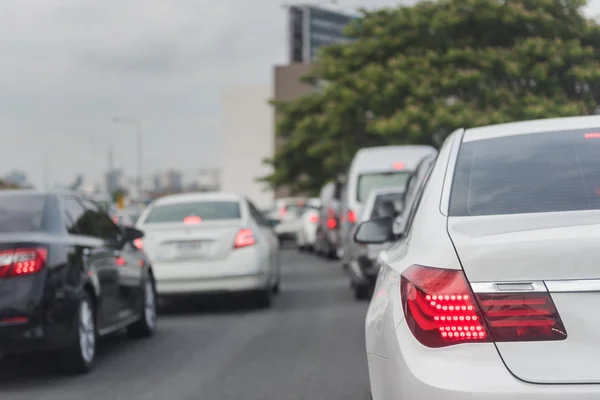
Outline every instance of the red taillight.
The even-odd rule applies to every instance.
[[[115,264],[118,266],[125,266],[126,264],[126,260],[121,256],[117,256],[115,259]]]
[[[241,229],[236,235],[234,242],[234,248],[240,248],[249,246],[254,245],[256,241],[252,230],[250,229]]]
[[[112,217],[113,223],[118,224],[119,224],[119,218],[116,216],[114,216]]]
[[[279,210],[279,214],[282,219],[286,216],[287,212],[286,206],[282,206]]]
[[[403,170],[405,168],[405,164],[402,162],[396,162],[392,164],[392,168],[395,170]]]
[[[188,216],[184,218],[184,224],[197,224],[201,223],[201,218],[197,216]]]
[[[332,230],[336,228],[337,224],[337,222],[335,216],[335,212],[333,209],[329,209],[328,212],[327,227]]]
[[[474,298],[463,271],[436,268],[413,265],[402,274],[401,283],[401,297],[407,323],[412,333],[419,342],[428,347],[437,348],[467,342],[495,342],[546,340],[561,340],[566,338],[566,332],[548,293],[527,293],[509,294],[505,293],[479,294]]]
[[[142,248],[143,250],[143,242],[141,238],[137,238],[139,239],[135,239],[133,243],[136,248],[141,250]]]
[[[535,292],[533,293],[502,293],[476,294],[487,325],[494,341],[499,342],[532,341],[546,341],[565,340],[567,336],[566,330],[551,298],[548,292]]]
[[[311,223],[317,223],[319,220],[319,218],[317,214],[311,214],[309,218]]]
[[[600,133],[599,133],[593,132],[595,133],[587,133],[584,135],[585,139],[589,139],[600,138]]]
[[[355,223],[356,221],[356,215],[354,211],[349,209],[347,217],[349,222],[351,223]]]
[[[0,252],[0,278],[4,278],[22,276],[38,273],[44,266],[47,259],[47,249],[43,248],[17,248],[19,249],[4,250]]]

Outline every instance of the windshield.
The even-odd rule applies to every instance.
[[[535,213],[600,209],[600,135],[594,135],[589,131],[574,131],[528,134],[468,142],[462,145],[458,156],[451,193],[450,206],[450,216],[460,216]]]
[[[399,172],[387,172],[363,174],[359,176],[358,181],[357,195],[356,200],[361,203],[367,199],[371,191],[375,189],[399,187],[400,188],[404,188],[412,172],[406,170]]]
[[[241,215],[239,202],[235,201],[207,201],[205,202],[199,202],[159,205],[153,208],[143,222],[144,224],[161,223],[176,223],[183,222],[185,218],[193,216],[200,217],[202,221],[240,219]]]
[[[36,232],[42,230],[45,205],[45,196],[41,195],[6,195],[0,197],[0,233],[27,232]]]

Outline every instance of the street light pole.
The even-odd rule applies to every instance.
[[[136,149],[137,157],[137,172],[136,185],[138,193],[138,196],[142,194],[142,153],[143,149],[142,147],[143,133],[142,126],[139,120],[131,117],[113,117],[113,123],[122,124],[127,124],[134,125],[136,129],[136,137],[137,151]]]

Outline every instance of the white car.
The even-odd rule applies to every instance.
[[[253,204],[242,196],[226,193],[194,193],[165,196],[155,201],[146,208],[135,226],[145,232],[145,237],[136,245],[143,248],[152,261],[158,296],[176,296],[212,292],[253,292],[261,306],[270,306],[273,292],[278,292],[280,279],[279,244],[272,228]]]
[[[381,268],[366,319],[366,348],[372,396],[375,400],[451,399],[456,400],[540,400],[600,399],[600,320],[596,313],[600,306],[600,116],[590,116],[521,122],[456,131],[446,140],[413,208],[399,231],[405,237],[380,255]],[[363,222],[354,238],[364,243],[382,243],[391,231],[391,218]]]
[[[314,248],[317,237],[317,231],[319,224],[319,217],[321,202],[319,198],[310,198],[307,202],[300,220],[300,225],[297,233],[296,240],[297,247],[301,251],[307,250],[311,252]]]

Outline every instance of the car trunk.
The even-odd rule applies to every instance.
[[[235,236],[243,226],[242,220],[222,220],[218,221],[203,221],[198,224],[169,223],[153,224],[148,224],[141,227],[145,234],[143,241],[145,250],[154,261],[167,262],[182,262],[186,260],[199,258],[208,260],[223,259],[229,255],[233,248]]]
[[[499,353],[508,369],[518,378],[531,383],[600,383],[600,369],[596,368],[600,359],[600,320],[593,311],[600,309],[600,286],[590,289],[589,280],[600,279],[600,213],[596,211],[511,215],[476,217],[450,217],[448,221],[448,231],[452,239],[469,282],[521,282],[544,281],[549,291],[567,332],[566,341],[507,342],[495,343]],[[585,290],[573,280],[588,280]]]

